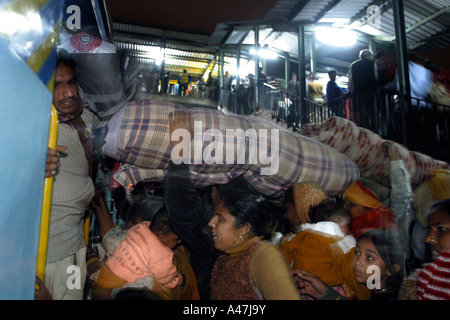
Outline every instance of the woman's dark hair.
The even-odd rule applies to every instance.
[[[250,187],[248,181],[242,176],[238,176],[238,177],[229,182],[225,184],[216,185],[215,187],[220,197],[222,197],[229,192],[229,190],[239,189],[243,192],[253,193],[254,192],[250,191]]]
[[[440,200],[435,202],[432,204],[431,205],[428,211],[428,214],[430,214],[434,212],[439,210],[444,212],[450,215],[450,199],[443,199],[445,200]]]
[[[402,283],[405,276],[405,258],[403,246],[397,233],[384,229],[373,229],[363,233],[358,239],[358,243],[362,239],[370,239],[379,253],[391,275],[386,281],[387,292],[394,293],[398,291]],[[395,265],[399,265],[399,270],[395,270]]]
[[[239,188],[233,188],[222,194],[221,193],[220,198],[225,208],[229,210],[230,214],[234,216],[236,227],[240,227],[249,224],[251,227],[251,232],[256,236],[261,236],[264,238],[269,238],[272,234],[274,223],[274,215],[280,208],[264,199],[262,196],[255,194],[247,190]]]

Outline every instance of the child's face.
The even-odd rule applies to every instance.
[[[357,282],[362,284],[366,284],[369,277],[374,274],[374,269],[379,270],[380,277],[381,283],[380,282],[381,288],[384,288],[384,283],[386,278],[386,274],[389,275],[389,272],[386,267],[385,263],[380,254],[371,240],[366,238],[361,238],[358,242],[355,249],[355,253],[353,263],[353,270],[355,278]]]
[[[355,218],[363,215],[372,210],[373,209],[369,208],[363,206],[359,204],[350,203],[346,203],[346,206],[350,213],[353,218]]]
[[[445,251],[450,250],[450,215],[442,210],[437,210],[430,214],[428,218],[428,225],[429,231],[425,241],[427,243],[430,245],[433,258],[435,258],[441,253]]]

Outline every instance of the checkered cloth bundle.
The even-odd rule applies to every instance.
[[[449,169],[448,163],[441,161],[435,159],[422,153],[411,151],[398,143],[384,139],[372,131],[359,127],[353,122],[344,118],[338,117],[331,117],[325,122],[318,124],[310,124],[302,126],[301,134],[321,142],[329,146],[350,158],[359,168],[361,176],[375,178],[390,187],[390,160],[386,151],[386,142],[392,144],[394,151],[397,155],[404,163],[411,176],[411,184],[414,189],[430,177],[430,169]]]
[[[203,138],[200,145],[192,144],[192,162],[189,166],[194,184],[200,186],[226,183],[242,175],[256,191],[271,199],[280,199],[288,187],[297,182],[315,181],[330,195],[340,194],[354,181],[359,178],[359,169],[347,156],[324,144],[278,125],[265,115],[240,116],[206,108],[187,108],[182,105],[167,101],[148,100],[139,102],[130,102],[115,115],[110,121],[103,152],[122,164],[113,178],[122,186],[131,188],[141,181],[162,181],[165,176],[172,149],[170,141],[168,114],[175,110],[189,110],[194,121],[194,141],[197,132],[201,132]],[[239,128],[244,132],[257,132],[258,142],[256,150],[251,144],[252,138],[237,138],[232,145],[234,152],[230,153],[230,144],[225,143],[229,131],[237,135]],[[207,152],[208,146],[219,137],[224,141],[222,157],[218,149],[213,153]],[[206,163],[205,152],[216,157],[213,162]],[[272,162],[266,161],[277,152],[279,154],[277,166],[273,165],[277,159],[272,158]],[[271,174],[263,174],[264,168],[268,169],[271,165],[274,170]],[[238,155],[243,155],[242,150],[245,150],[245,161],[239,161]],[[251,150],[255,150],[254,161],[250,161]],[[193,161],[203,155],[201,163]],[[268,157],[262,157],[261,152]],[[265,132],[265,136],[260,133]]]

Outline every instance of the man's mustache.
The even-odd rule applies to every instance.
[[[59,100],[59,104],[64,104],[62,103],[70,102],[75,103],[77,99],[74,97],[70,97],[72,98],[66,98]]]

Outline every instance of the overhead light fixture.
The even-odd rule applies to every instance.
[[[318,27],[315,29],[316,39],[324,44],[331,46],[344,47],[348,47],[356,44],[356,37],[355,33],[350,30],[346,29],[339,28],[325,27]]]
[[[260,57],[264,59],[275,59],[278,57],[277,53],[276,53],[268,48],[269,47],[264,47],[262,48],[261,48],[257,51],[253,48],[249,51],[251,55],[255,55],[258,54],[259,56]]]

